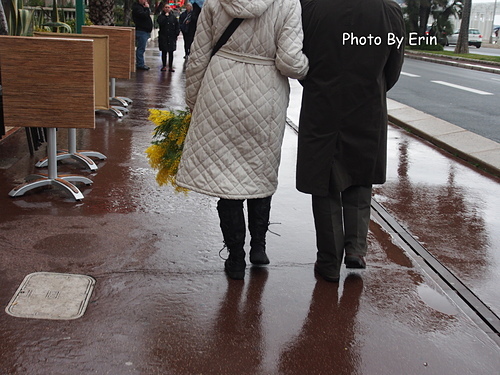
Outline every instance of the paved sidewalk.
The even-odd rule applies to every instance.
[[[411,131],[441,148],[469,162],[478,166],[495,175],[500,177],[500,145],[496,142],[466,130],[455,125],[393,100],[388,99],[389,120],[395,124]],[[500,63],[486,62],[458,57],[446,57],[415,50],[407,50],[405,57],[420,60],[459,67],[466,69],[478,70],[492,73],[500,74]],[[498,45],[484,44],[491,48],[500,48]]]
[[[500,144],[494,141],[469,131],[450,123],[390,99],[388,99],[388,108],[389,120],[393,123],[431,142],[437,146],[497,176],[500,176]]]
[[[78,148],[103,152],[108,160],[97,162],[99,169],[92,174],[71,160],[58,165],[60,173],[75,172],[92,178],[92,186],[81,186],[85,198],[78,203],[56,190],[33,191],[15,199],[8,196],[10,190],[36,169],[33,164],[46,152],[41,148],[33,158],[28,156],[23,132],[18,131],[0,143],[0,296],[0,374],[251,374],[370,374],[497,374],[500,363],[499,337],[481,327],[466,304],[455,299],[453,290],[400,243],[375,214],[370,227],[368,269],[353,272],[343,268],[340,284],[329,283],[314,277],[315,243],[310,197],[295,191],[296,134],[291,127],[286,127],[278,189],[273,199],[268,248],[271,265],[263,268],[249,267],[244,282],[226,279],[219,253],[222,243],[216,211],[216,199],[194,193],[176,194],[169,187],[158,187],[144,153],[150,142],[154,125],[147,121],[148,108],[182,108],[184,83],[182,43],[175,54],[175,73],[160,72],[160,53],[151,45],[146,58],[151,71],[135,73],[131,80],[117,80],[116,94],[134,99],[129,114],[120,120],[110,115],[98,115],[95,130],[78,130]],[[497,311],[499,263],[498,180],[391,124],[390,129],[388,183],[376,190],[375,198],[432,251],[447,251],[435,255]],[[97,282],[84,316],[74,320],[27,319],[10,316],[3,310],[26,275],[41,271],[91,275]],[[295,123],[301,96],[293,89],[288,117]],[[67,145],[65,131],[57,132],[61,146]]]

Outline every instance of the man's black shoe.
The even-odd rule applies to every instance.
[[[314,266],[314,271],[326,281],[335,283],[339,282],[340,276],[338,270],[337,272],[323,268],[316,262]]]
[[[150,70],[150,67],[146,66],[137,66],[136,69],[139,70]]]
[[[352,268],[365,269],[366,267],[366,262],[363,256],[359,255],[351,254],[347,254],[345,255],[344,264],[345,262],[347,268]]]

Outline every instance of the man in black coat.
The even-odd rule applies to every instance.
[[[132,5],[132,18],[135,25],[136,45],[136,69],[141,70],[149,70],[150,68],[145,64],[144,57],[146,46],[153,28],[153,23],[151,18],[151,14],[149,2],[146,0],[139,0]]]
[[[404,56],[404,23],[400,6],[392,0],[301,0],[304,32],[304,51],[310,62],[309,72],[305,80],[301,82],[304,88],[299,128],[296,187],[299,191],[311,194],[317,241],[317,259],[314,270],[326,280],[335,282],[339,280],[341,265],[345,250],[345,263],[348,268],[365,268],[372,185],[384,183],[386,178],[387,128],[386,93],[398,80]]]
[[[193,5],[190,3],[186,3],[186,10],[181,14],[179,18],[180,28],[182,32],[184,41],[184,46],[185,54],[184,58],[187,58],[190,52],[191,44],[193,43],[195,30],[196,30],[196,20],[193,20]]]

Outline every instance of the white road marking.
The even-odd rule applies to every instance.
[[[399,74],[406,76],[414,78],[417,78],[421,76],[413,74],[410,73],[402,72]]]
[[[496,81],[500,81],[500,79],[498,78],[491,78],[491,79]]]
[[[450,83],[442,81],[431,81],[431,82],[443,85],[462,90],[474,93],[481,95],[493,95],[495,94],[491,93],[475,89]]]

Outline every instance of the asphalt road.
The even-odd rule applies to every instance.
[[[495,141],[500,142],[500,75],[416,60],[408,58],[405,61],[400,79],[396,85],[388,94],[389,98],[412,107]]]

